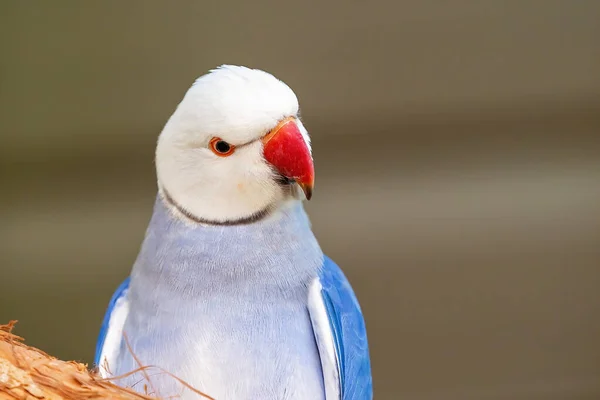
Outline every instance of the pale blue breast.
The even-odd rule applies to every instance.
[[[237,226],[201,226],[185,223],[171,215],[158,198],[155,210],[139,255],[132,272],[129,296],[130,312],[124,329],[134,352],[144,364],[158,365],[218,399],[278,399],[323,398],[322,372],[313,332],[306,306],[308,286],[323,263],[323,255],[310,229],[308,218],[299,202],[291,204],[272,217],[253,224]],[[124,374],[138,367],[123,343],[117,365],[110,367],[114,375]],[[164,397],[179,393],[180,386],[168,376],[152,376],[154,385],[163,387],[160,394]],[[142,378],[139,373],[119,383],[131,385]]]

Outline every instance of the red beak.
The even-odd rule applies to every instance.
[[[312,196],[312,191],[314,184],[314,166],[312,157],[307,144],[294,118],[289,117],[283,120],[271,131],[262,139],[264,146],[264,157],[280,174],[289,179],[294,180],[302,189],[308,201]]]

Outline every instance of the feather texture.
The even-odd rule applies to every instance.
[[[110,301],[104,316],[97,342],[94,363],[99,369],[102,376],[106,375],[102,364],[104,360],[114,358],[120,345],[123,327],[129,311],[129,306],[126,295],[130,284],[130,279],[128,276],[119,286],[113,295]]]
[[[314,287],[320,289],[312,291],[309,300],[309,308],[317,342],[321,356],[325,385],[329,400],[330,393],[342,400],[365,400],[372,399],[372,379],[368,344],[365,324],[360,307],[352,288],[342,271],[332,260],[325,256],[324,262]],[[335,383],[338,390],[332,387]]]
[[[291,202],[269,217],[249,225],[227,226],[203,226],[180,219],[159,197],[142,248],[132,271],[127,297],[129,312],[122,331],[126,333],[132,350],[144,365],[158,366],[181,378],[196,388],[218,399],[273,399],[296,400],[307,399],[324,400],[323,380],[319,355],[307,307],[308,288],[323,263],[323,255],[311,231],[309,222],[301,202]],[[138,366],[121,339],[115,357],[108,360],[108,367],[114,377],[135,370]],[[159,388],[162,397],[181,394],[183,399],[197,397],[191,391],[182,391],[182,386],[165,374],[152,375],[152,383]],[[139,373],[116,382],[121,385],[142,389],[144,383],[134,385],[143,378]],[[113,318],[109,317],[107,337],[113,336]],[[102,348],[99,354],[112,353]]]

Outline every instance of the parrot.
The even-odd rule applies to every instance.
[[[365,321],[357,297],[342,270],[322,252],[302,202],[312,198],[315,176],[310,136],[299,116],[299,101],[292,88],[268,72],[243,66],[220,65],[194,80],[159,134],[154,155],[157,187],[152,213],[132,269],[110,299],[99,331],[94,362],[98,374],[118,385],[163,397],[176,396],[186,399],[198,399],[201,394],[217,400],[370,400],[373,395],[372,373]]]

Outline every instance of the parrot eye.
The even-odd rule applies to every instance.
[[[217,155],[223,157],[231,155],[235,151],[235,146],[234,146],[219,138],[216,137],[211,140],[209,144],[212,151]]]

